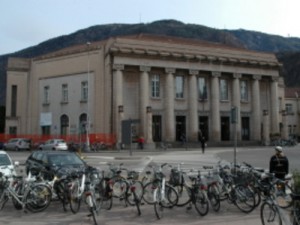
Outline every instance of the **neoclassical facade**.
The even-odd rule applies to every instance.
[[[162,141],[171,142],[180,141],[180,137],[184,134],[188,142],[198,142],[201,135],[205,136],[208,141],[218,143],[233,141],[235,133],[239,142],[254,141],[268,143],[271,133],[280,133],[284,136],[286,131],[284,121],[284,83],[279,74],[280,65],[274,54],[251,51],[219,44],[187,39],[147,35],[114,37],[105,41],[76,46],[31,59],[9,58],[7,72],[6,125],[6,133],[25,134],[74,134],[82,132],[82,129],[88,129],[90,134],[115,134],[117,142],[122,142],[122,121],[135,121],[132,125],[132,137],[143,136],[148,144]],[[233,107],[237,108],[237,123],[232,123],[231,112]]]

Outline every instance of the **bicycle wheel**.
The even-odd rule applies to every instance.
[[[50,205],[52,197],[52,193],[50,188],[48,186],[41,184],[37,184],[33,186],[32,186],[24,198],[24,202],[25,202],[27,208],[32,212],[40,212],[46,209]]]
[[[96,204],[95,199],[91,193],[90,192],[88,196],[87,194],[86,201],[86,202],[89,208],[89,210],[91,214],[88,216],[91,216],[93,219],[95,225],[98,225],[96,217],[97,215],[97,208]]]
[[[100,207],[104,209],[109,210],[112,208],[112,190],[108,182],[108,179],[102,179],[100,183],[96,186],[96,190],[95,191],[99,193],[100,203]]]
[[[1,211],[4,207],[6,203],[9,199],[9,198],[5,190],[6,189],[0,189],[0,209]]]
[[[155,203],[154,200],[154,192],[158,187],[158,182],[150,182],[145,185],[144,184],[143,191],[143,199],[146,203],[150,204],[154,204]]]
[[[79,211],[81,204],[82,196],[80,194],[80,190],[79,183],[77,181],[73,181],[71,187],[70,185],[69,194],[69,199],[70,207],[71,211],[75,214]]]
[[[15,192],[18,196],[23,196],[24,193],[22,193],[23,189],[23,183],[21,182],[17,182],[13,187],[13,188]],[[22,199],[18,198],[18,200],[14,198],[12,198],[12,202],[15,208],[15,209],[20,210],[23,208],[21,204],[17,201]]]
[[[196,193],[194,193],[194,196],[193,203],[197,212],[199,213],[199,215],[203,216],[207,215],[207,214],[209,210],[209,204],[208,200],[203,192],[199,191]]]
[[[277,185],[275,194],[275,198],[277,203],[279,207],[283,208],[287,208],[291,206],[292,206],[293,202],[292,196],[291,196],[293,192],[290,186],[286,184],[284,185]]]
[[[126,200],[128,204],[132,206],[136,205],[136,201],[141,202],[141,200],[143,196],[143,186],[141,181],[133,181],[133,182],[128,189],[126,195]],[[135,192],[135,196],[134,194]]]
[[[126,180],[122,179],[119,179],[115,181],[112,188],[113,190],[112,189],[113,197],[114,197],[122,199],[122,198],[124,199],[125,198],[125,194],[127,190],[128,186],[128,182],[127,184]]]
[[[298,201],[294,201],[294,203],[292,213],[293,218],[292,219],[293,222],[292,225],[300,225],[300,203]]]
[[[156,196],[156,200],[154,204],[154,208],[155,214],[157,218],[157,219],[161,219],[163,216],[164,208],[161,203],[162,199],[161,192],[161,188],[159,187],[155,189],[154,194]]]
[[[265,202],[261,205],[260,214],[262,225],[282,225],[282,222],[281,217],[279,213],[277,208],[269,203],[267,202]]]
[[[256,204],[255,201],[255,197],[253,192],[245,186],[243,185],[237,185],[230,193],[234,203],[237,207],[239,209],[243,212],[245,213],[249,213],[254,210]]]
[[[174,206],[178,203],[178,195],[176,189],[171,186],[166,184],[165,187],[165,199],[162,199],[161,203],[163,207],[168,208],[170,208]]]
[[[210,202],[210,204],[212,208],[215,212],[218,212],[220,209],[220,199],[218,194],[217,194],[213,191],[209,192],[208,193],[208,198]]]
[[[181,207],[186,205],[191,202],[190,196],[190,192],[189,188],[184,185],[178,185],[174,187],[178,194],[178,201],[176,205],[177,206]]]

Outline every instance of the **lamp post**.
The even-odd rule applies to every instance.
[[[86,125],[86,144],[85,149],[86,151],[90,151],[90,142],[89,138],[90,120],[89,110],[90,90],[90,54],[89,56],[90,50],[90,42],[87,42],[86,44],[88,49],[88,53],[87,68],[87,101],[87,118]]]

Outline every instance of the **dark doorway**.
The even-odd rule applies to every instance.
[[[153,141],[156,142],[161,142],[162,140],[162,120],[160,115],[153,115],[152,120],[152,127],[153,125],[152,129]]]
[[[249,117],[242,117],[241,120],[241,126],[242,124],[241,129],[242,129],[241,132],[242,140],[250,140],[250,121]]]
[[[221,140],[224,141],[229,141],[230,139],[230,117],[221,117]]]
[[[176,116],[176,141],[182,141],[181,138],[183,134],[186,138],[186,117],[184,116]]]
[[[202,135],[205,137],[205,140],[209,140],[209,135],[208,137],[209,132],[208,123],[208,117],[206,116],[199,116],[199,132],[198,139],[199,141]]]

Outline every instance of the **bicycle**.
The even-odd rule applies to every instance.
[[[203,216],[207,215],[207,214],[209,210],[209,199],[206,191],[207,189],[207,185],[204,180],[203,176],[200,175],[200,171],[198,170],[196,175],[188,175],[189,179],[192,183],[188,183],[184,177],[183,174],[187,174],[187,172],[183,172],[180,168],[181,178],[181,182],[178,183],[175,187],[175,188],[178,192],[179,199],[176,205],[177,206],[181,207],[189,204],[188,210],[189,209],[191,208],[191,204],[193,204],[195,208],[199,215]],[[190,173],[194,171],[192,170],[191,169]]]
[[[292,212],[292,225],[300,225],[300,195],[298,194],[292,194],[293,203]]]
[[[161,219],[163,215],[163,209],[166,208],[171,208],[177,204],[178,200],[178,195],[176,190],[171,186],[166,183],[166,178],[162,171],[163,167],[169,164],[165,163],[161,165],[160,165],[158,170],[154,171],[154,180],[144,186],[144,195],[147,191],[147,194],[151,193],[153,197],[152,198],[153,200],[148,202],[154,205],[154,209],[157,219]],[[154,167],[152,167],[153,169],[154,170]]]
[[[17,209],[23,209],[24,212],[26,212],[26,208],[32,212],[40,212],[46,209],[50,205],[51,201],[51,195],[52,197],[51,189],[47,185],[36,183],[34,183],[35,179],[31,179],[23,180],[19,177],[13,177],[17,183],[13,184],[14,182],[9,181],[9,177],[4,177],[0,171],[0,210],[2,210],[9,199],[12,199],[13,203]]]
[[[260,216],[262,224],[263,225],[270,224],[270,225],[274,224],[278,225],[282,225],[283,220],[285,224],[289,224],[288,220],[285,215],[282,211],[282,209],[278,204],[276,200],[276,191],[275,187],[278,181],[279,180],[273,176],[275,175],[271,173],[267,173],[264,175],[270,179],[271,188],[265,193],[266,197],[261,205],[260,210]]]
[[[138,180],[139,173],[135,171],[129,171],[127,177],[128,187],[125,194],[126,198],[125,199],[128,204],[132,206],[136,206],[139,217],[141,215],[140,204],[141,206],[141,201],[143,197],[143,186],[142,182]]]

